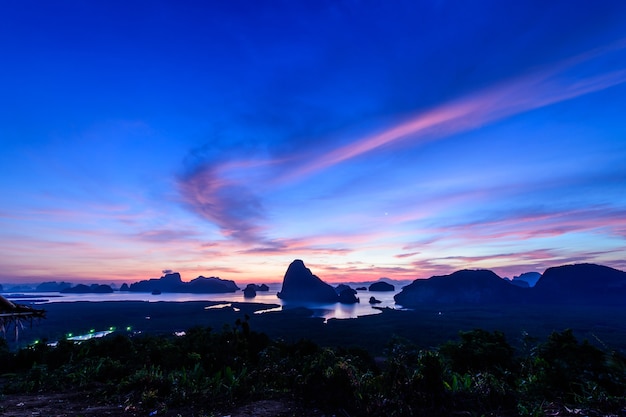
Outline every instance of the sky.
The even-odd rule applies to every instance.
[[[626,1],[356,1],[59,1],[5,0],[0,21],[0,282],[132,282],[162,275],[162,270],[178,270],[186,281],[202,275],[247,282],[279,282],[293,259],[302,259],[314,273],[329,282],[424,278],[467,268],[486,268],[507,277],[569,263],[592,262],[626,270]]]

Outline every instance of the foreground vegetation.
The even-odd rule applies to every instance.
[[[461,332],[458,339],[432,349],[420,349],[406,340],[396,338],[390,341],[384,358],[374,358],[365,350],[321,347],[310,341],[287,343],[250,330],[248,321],[244,320],[216,332],[207,327],[194,327],[181,337],[112,335],[79,343],[63,340],[54,348],[43,342],[11,353],[4,344],[0,350],[0,371],[4,378],[3,393],[48,392],[67,390],[97,390],[102,398],[148,412],[155,410],[162,414],[169,408],[194,402],[208,416],[213,411],[226,409],[233,404],[269,398],[289,398],[339,415],[372,416],[449,415],[454,412],[462,412],[466,415],[502,415],[541,416],[555,408],[588,415],[622,415],[626,399],[626,357],[619,353],[596,348],[585,341],[579,342],[570,330],[555,332],[542,342],[526,337],[521,348],[513,349],[502,332],[478,330]]]

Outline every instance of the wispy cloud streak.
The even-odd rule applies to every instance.
[[[458,238],[471,240],[476,239],[494,239],[511,238],[526,239],[557,236],[573,232],[587,232],[597,230],[620,237],[626,227],[626,213],[622,210],[603,207],[582,209],[556,212],[541,212],[517,213],[492,220],[481,220],[454,225],[440,227],[435,231],[440,233],[451,234]]]
[[[221,175],[216,168],[209,166],[204,166],[179,180],[179,190],[185,204],[193,211],[202,217],[217,225],[225,236],[234,238],[244,242],[254,242],[259,240],[261,230],[258,224],[263,218],[262,204],[255,194],[238,181],[231,180]]]
[[[591,51],[577,56],[546,69],[536,71],[530,74],[515,78],[459,99],[445,103],[379,133],[361,138],[324,154],[279,178],[278,183],[293,181],[380,148],[401,141],[409,141],[413,145],[443,138],[451,134],[467,131],[504,118],[609,88],[626,82],[626,69],[581,77],[567,78],[567,72],[609,53],[624,49],[626,42],[621,41],[612,46]]]
[[[483,213],[478,217],[462,222],[452,222],[451,219],[441,218],[428,221],[414,227],[423,235],[429,237],[403,246],[402,250],[412,250],[438,243],[444,242],[451,238],[468,243],[483,244],[487,242],[502,241],[516,242],[537,239],[552,238],[574,233],[591,233],[616,238],[626,238],[626,212],[622,209],[606,206],[586,208],[576,208],[550,211],[538,209],[524,209],[503,213]]]

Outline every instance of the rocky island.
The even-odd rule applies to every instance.
[[[332,303],[340,301],[338,295],[333,287],[323,281],[311,272],[304,264],[302,260],[294,260],[289,266],[284,277],[281,291],[277,293],[278,298],[286,301],[307,302]]]
[[[126,290],[132,292],[147,292],[151,293],[155,292],[170,293],[194,293],[198,294],[213,293],[227,293],[239,291],[239,287],[231,280],[225,280],[215,277],[208,277],[200,276],[188,282],[183,282],[178,272],[169,272],[160,278],[153,278],[137,282],[125,287],[126,283],[122,286],[121,291]]]

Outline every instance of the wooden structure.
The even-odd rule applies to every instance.
[[[41,309],[36,309],[26,305],[16,304],[0,295],[0,331],[6,336],[7,332],[13,327],[16,341],[18,340],[19,330],[24,328],[24,324],[28,322],[32,326],[33,319],[38,319],[45,318],[45,310]]]

